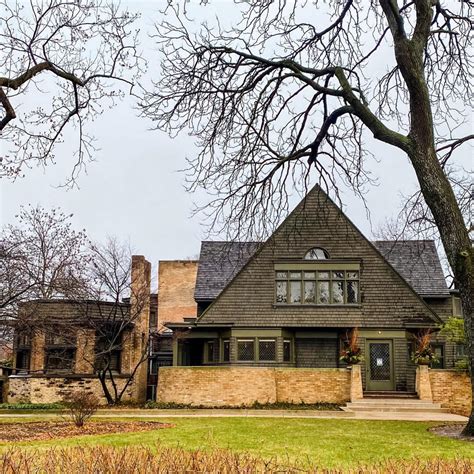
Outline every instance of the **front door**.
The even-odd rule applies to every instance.
[[[393,341],[389,340],[367,340],[367,348],[368,360],[366,365],[367,369],[367,379],[366,383],[368,391],[390,391],[395,389],[394,382],[393,359]]]

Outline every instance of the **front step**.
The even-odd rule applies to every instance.
[[[373,399],[385,398],[396,399],[418,399],[417,393],[412,392],[388,391],[372,391],[368,392],[364,392],[363,395],[364,399],[368,398]]]
[[[415,399],[395,399],[391,398],[379,399],[367,399],[366,398],[353,402],[347,403],[345,407],[341,407],[344,411],[357,412],[397,412],[430,413],[447,413],[450,411],[441,407],[441,404]]]

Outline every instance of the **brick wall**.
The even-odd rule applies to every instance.
[[[198,262],[194,261],[159,261],[158,283],[159,287],[158,300],[158,330],[163,329],[163,323],[168,322],[182,322],[184,317],[196,317],[197,313],[197,305],[194,299],[194,291],[195,287]]]
[[[61,402],[65,396],[76,391],[84,391],[95,394],[100,400],[102,404],[106,404],[106,400],[103,394],[102,388],[97,378],[75,377],[69,377],[65,378],[57,377],[42,377],[14,376],[9,378],[8,385],[8,403],[50,403]],[[127,389],[121,400],[125,401],[133,399],[133,381]],[[126,382],[126,379],[116,378],[116,382],[119,388],[122,388]]]
[[[250,405],[257,401],[261,403],[287,402],[302,403],[330,402],[335,403],[344,403],[350,399],[350,371],[343,369],[303,369],[248,367],[160,367],[157,400],[161,402],[208,406],[235,406]]]
[[[275,369],[277,396],[277,401],[281,402],[302,403],[316,403],[321,402],[338,403],[342,404],[350,400],[350,371],[346,369],[288,369]]]
[[[443,407],[447,408],[453,413],[461,414],[466,416],[470,414],[472,405],[472,400],[470,380],[468,373],[452,370],[437,370],[433,369],[429,371],[430,377],[433,402],[441,403]]]

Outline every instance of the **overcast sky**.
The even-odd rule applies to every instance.
[[[163,133],[149,130],[151,124],[145,119],[138,117],[133,100],[127,99],[117,107],[105,113],[94,122],[94,131],[100,151],[96,155],[96,161],[88,166],[87,174],[80,175],[78,189],[68,189],[57,186],[65,181],[72,164],[71,149],[68,144],[62,147],[56,165],[41,169],[27,170],[26,177],[13,182],[1,182],[1,224],[13,222],[15,214],[21,206],[29,203],[46,207],[59,206],[66,212],[74,214],[74,223],[81,228],[85,228],[91,238],[99,240],[110,234],[123,239],[129,239],[136,253],[144,254],[154,264],[161,259],[176,259],[192,257],[198,254],[200,242],[206,235],[200,224],[201,216],[190,218],[194,202],[201,204],[206,200],[206,194],[194,195],[186,194],[183,188],[184,175],[178,171],[185,166],[185,157],[196,153],[192,139],[186,136],[173,140]],[[406,193],[414,189],[416,184],[414,173],[406,158],[395,149],[373,141],[370,149],[380,161],[370,165],[373,174],[379,178],[379,184],[368,191],[367,200],[371,213],[371,221],[368,220],[362,202],[350,193],[344,195],[345,212],[368,237],[385,219],[395,215],[400,206],[400,192]],[[166,2],[128,1],[126,5],[142,13],[140,28],[150,31],[153,20],[159,18],[158,8]],[[206,9],[204,15],[228,15],[230,2],[221,1]],[[147,57],[154,58],[153,41],[144,37],[142,45]],[[463,156],[464,161],[470,160],[472,151],[467,146]],[[153,73],[155,66],[151,62],[150,69]]]

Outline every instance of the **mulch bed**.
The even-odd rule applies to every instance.
[[[70,422],[52,422],[0,423],[0,441],[8,441],[12,442],[45,440],[87,435],[95,435],[147,431],[173,427],[174,425],[167,423],[148,421],[112,422],[94,421],[86,423],[81,429]]]
[[[448,437],[455,439],[467,441],[474,442],[474,437],[463,436],[461,433],[465,425],[466,424],[449,424],[447,425],[437,426],[430,429],[431,432],[438,435]]]

